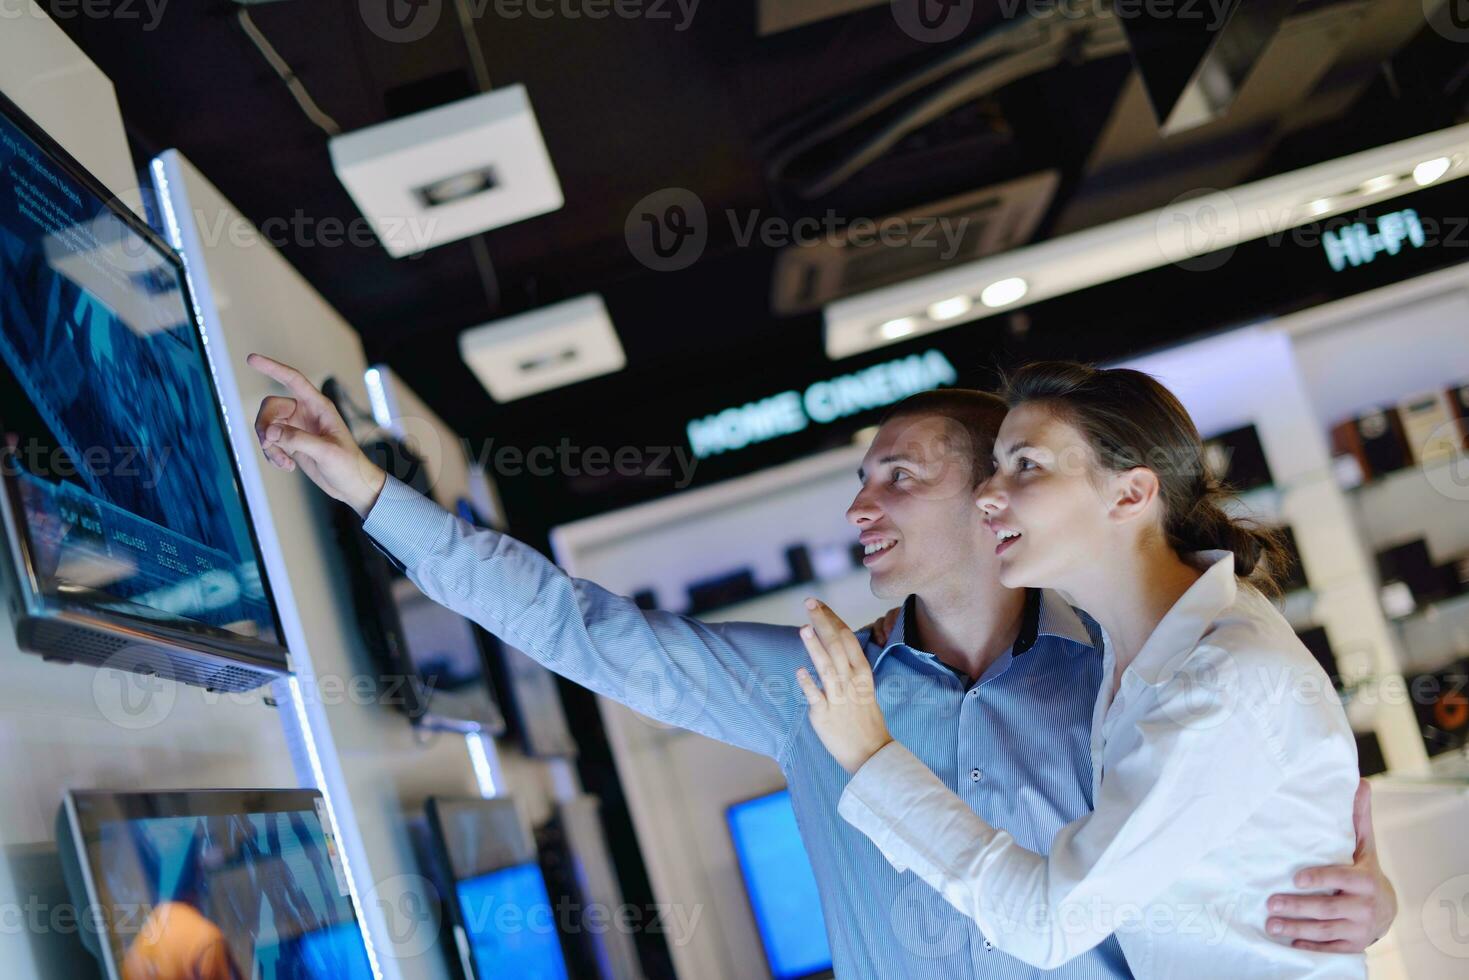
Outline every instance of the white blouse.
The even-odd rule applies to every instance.
[[[874,842],[896,868],[912,870],[976,923],[999,949],[1041,968],[1056,967],[1116,933],[1133,973],[1140,978],[1365,977],[1365,956],[1303,951],[1265,933],[1268,896],[1295,890],[1292,875],[1304,868],[1353,862],[1352,806],[1358,778],[1354,736],[1328,678],[1269,601],[1252,587],[1238,587],[1230,553],[1208,552],[1195,556],[1207,569],[1158,624],[1111,697],[1116,662],[1104,633],[1104,681],[1094,710],[1092,740],[1094,811],[1058,831],[1048,858],[1019,847],[1007,832],[991,827],[900,744],[891,743],[859,769],[842,796],[839,813]]]

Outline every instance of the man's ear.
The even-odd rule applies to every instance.
[[[1149,512],[1154,501],[1159,498],[1160,486],[1157,474],[1149,468],[1140,466],[1112,474],[1111,480],[1111,499],[1108,516],[1120,523],[1138,519]]]

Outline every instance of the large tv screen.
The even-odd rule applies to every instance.
[[[727,819],[735,850],[772,976],[779,980],[831,975],[832,958],[814,874],[798,829],[788,789],[732,805],[727,811]]]
[[[97,952],[113,980],[139,980],[152,977],[269,978],[276,980],[370,980],[374,973],[319,793],[307,790],[153,792],[149,793],[73,792],[67,796],[59,838],[76,904],[92,915],[81,934],[101,937]]]
[[[52,656],[101,662],[122,649],[162,651],[162,659],[141,657],[134,669],[173,669],[175,678],[227,690],[257,686],[286,667],[281,632],[226,433],[182,265],[172,251],[9,103],[0,98],[0,448],[3,452],[3,504],[25,606],[18,622],[23,648]]]

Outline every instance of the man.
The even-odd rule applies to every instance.
[[[848,778],[808,725],[806,700],[793,675],[809,660],[797,629],[759,624],[708,624],[662,611],[647,611],[586,581],[573,580],[534,550],[497,532],[474,529],[382,472],[365,458],[332,405],[297,370],[254,354],[248,363],[289,388],[293,397],[267,397],[255,422],[266,457],[283,470],[301,469],[324,491],[358,511],[367,531],[428,596],[473,619],[558,673],[649,716],[665,720],[649,690],[675,689],[679,726],[775,758],[785,773],[822,898],[836,972],[842,978],[1014,978],[1038,976],[1034,969],[993,949],[977,929],[919,880],[898,875],[874,847],[838,817],[837,805]],[[892,733],[988,820],[1010,831],[1023,846],[1046,854],[1055,832],[1091,809],[1090,724],[1102,666],[1082,619],[1053,592],[1004,590],[974,495],[1006,406],[991,394],[951,390],[920,394],[896,406],[882,425],[859,471],[862,486],[847,514],[860,531],[875,595],[907,601],[884,646],[861,633]],[[1362,822],[1359,862],[1302,887],[1342,889],[1345,897],[1286,896],[1284,942],[1291,936],[1358,952],[1384,932],[1395,912],[1395,897],[1377,867],[1368,818]],[[1115,936],[1052,974],[1070,979],[1130,976]],[[659,685],[647,685],[644,670],[661,670]]]

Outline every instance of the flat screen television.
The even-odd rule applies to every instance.
[[[57,838],[72,901],[88,915],[78,932],[113,980],[132,980],[139,977],[276,978],[280,980],[371,980],[374,973],[319,792],[291,790],[209,790],[147,793],[69,792],[58,816]]]
[[[0,518],[6,530],[11,599],[20,648],[51,658],[120,667],[228,692],[256,688],[289,669],[281,628],[243,492],[181,262],[173,251],[11,103],[0,97]]]
[[[505,731],[505,721],[492,686],[490,658],[497,644],[477,624],[428,598],[369,538],[356,511],[342,504],[334,508],[334,520],[352,590],[359,628],[380,669],[379,681],[383,700],[405,713],[413,724],[426,729],[498,735]],[[363,449],[378,465],[423,493],[429,489],[425,466],[409,447],[385,430],[363,439]],[[376,424],[353,405],[336,379],[327,379],[323,387],[349,425],[366,421],[376,429]]]
[[[731,805],[725,812],[739,866],[772,976],[777,980],[831,976],[832,958],[814,874],[798,829],[788,789]]]
[[[569,975],[556,915],[534,845],[521,823],[513,801],[507,798],[455,800],[432,798],[426,807],[434,848],[452,898],[449,904],[455,942],[464,974],[472,980],[513,977],[519,980],[565,980]]]

